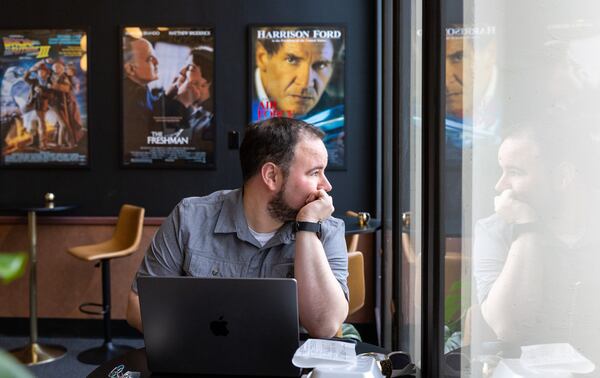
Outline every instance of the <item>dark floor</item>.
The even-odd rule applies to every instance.
[[[66,347],[67,351],[66,355],[59,359],[51,362],[29,367],[34,376],[44,378],[85,377],[94,370],[97,366],[80,363],[76,358],[79,353],[85,350],[101,345],[103,340],[100,338],[85,338],[65,337],[61,338],[55,337],[50,338],[42,336],[39,340],[40,343],[57,344]],[[7,351],[11,349],[20,347],[24,345],[29,341],[29,337],[8,336],[0,335],[0,348]],[[143,339],[114,339],[115,343],[139,348],[143,346]]]
[[[38,323],[39,343],[57,344],[66,347],[67,353],[60,359],[47,363],[29,367],[30,371],[37,377],[43,378],[64,377],[85,377],[97,367],[81,363],[76,358],[79,352],[102,345],[103,339],[103,324],[101,319],[69,319],[39,318]],[[18,348],[25,345],[29,342],[29,318],[0,318],[0,349],[7,351],[14,348]],[[127,345],[138,348],[143,347],[143,337],[139,332],[128,326],[124,320],[112,320],[111,326],[114,343]]]
[[[50,319],[39,319],[38,325],[39,333],[39,343],[56,344],[66,347],[67,353],[61,358],[51,362],[29,367],[35,377],[46,378],[85,377],[94,370],[97,366],[84,364],[77,360],[77,355],[81,352],[101,345],[103,341],[102,334],[103,328],[100,320]],[[0,349],[7,351],[26,345],[29,341],[29,320],[25,318],[0,318]],[[115,344],[127,345],[137,348],[143,347],[144,343],[142,335],[127,325],[124,320],[112,320],[112,327],[113,340]],[[374,326],[369,324],[355,324],[364,342],[377,345],[377,337],[374,330]]]

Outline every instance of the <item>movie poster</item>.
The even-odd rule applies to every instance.
[[[122,161],[124,166],[137,167],[180,167],[213,168],[215,160],[215,125],[213,99],[214,37],[212,28],[196,27],[125,27],[122,31]]]
[[[255,26],[250,28],[251,50],[251,70],[250,75],[251,101],[251,122],[277,116],[301,119],[320,128],[325,135],[323,140],[328,152],[328,168],[345,168],[345,119],[344,98],[345,28],[336,26]]]
[[[87,60],[87,32],[83,30],[69,29],[29,29],[27,30],[0,30],[0,111],[1,151],[0,166],[88,166]]]

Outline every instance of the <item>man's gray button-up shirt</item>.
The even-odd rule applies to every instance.
[[[229,191],[218,191],[204,197],[193,197],[182,200],[165,220],[154,237],[149,247],[136,276],[182,276],[211,277],[255,277],[294,278],[295,236],[291,222],[284,224],[268,242],[262,247],[250,232],[243,210],[241,189]],[[347,299],[348,298],[347,275],[347,252],[344,235],[345,226],[342,220],[331,217],[323,222],[321,240],[331,268]],[[137,293],[137,278],[132,285],[133,291]]]

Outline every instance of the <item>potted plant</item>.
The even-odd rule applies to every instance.
[[[25,270],[27,263],[27,254],[24,252],[15,252],[13,253],[0,253],[0,282],[7,284],[22,276]],[[33,378],[33,375],[15,359],[9,354],[1,350],[0,351],[0,377],[13,378]]]

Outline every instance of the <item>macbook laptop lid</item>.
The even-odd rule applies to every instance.
[[[292,365],[292,358],[299,345],[298,336],[299,331],[296,281],[292,279],[266,278],[205,278],[183,277],[139,277],[138,284],[141,312],[148,367],[152,372],[176,373],[246,375],[269,376],[300,376],[300,370]]]

